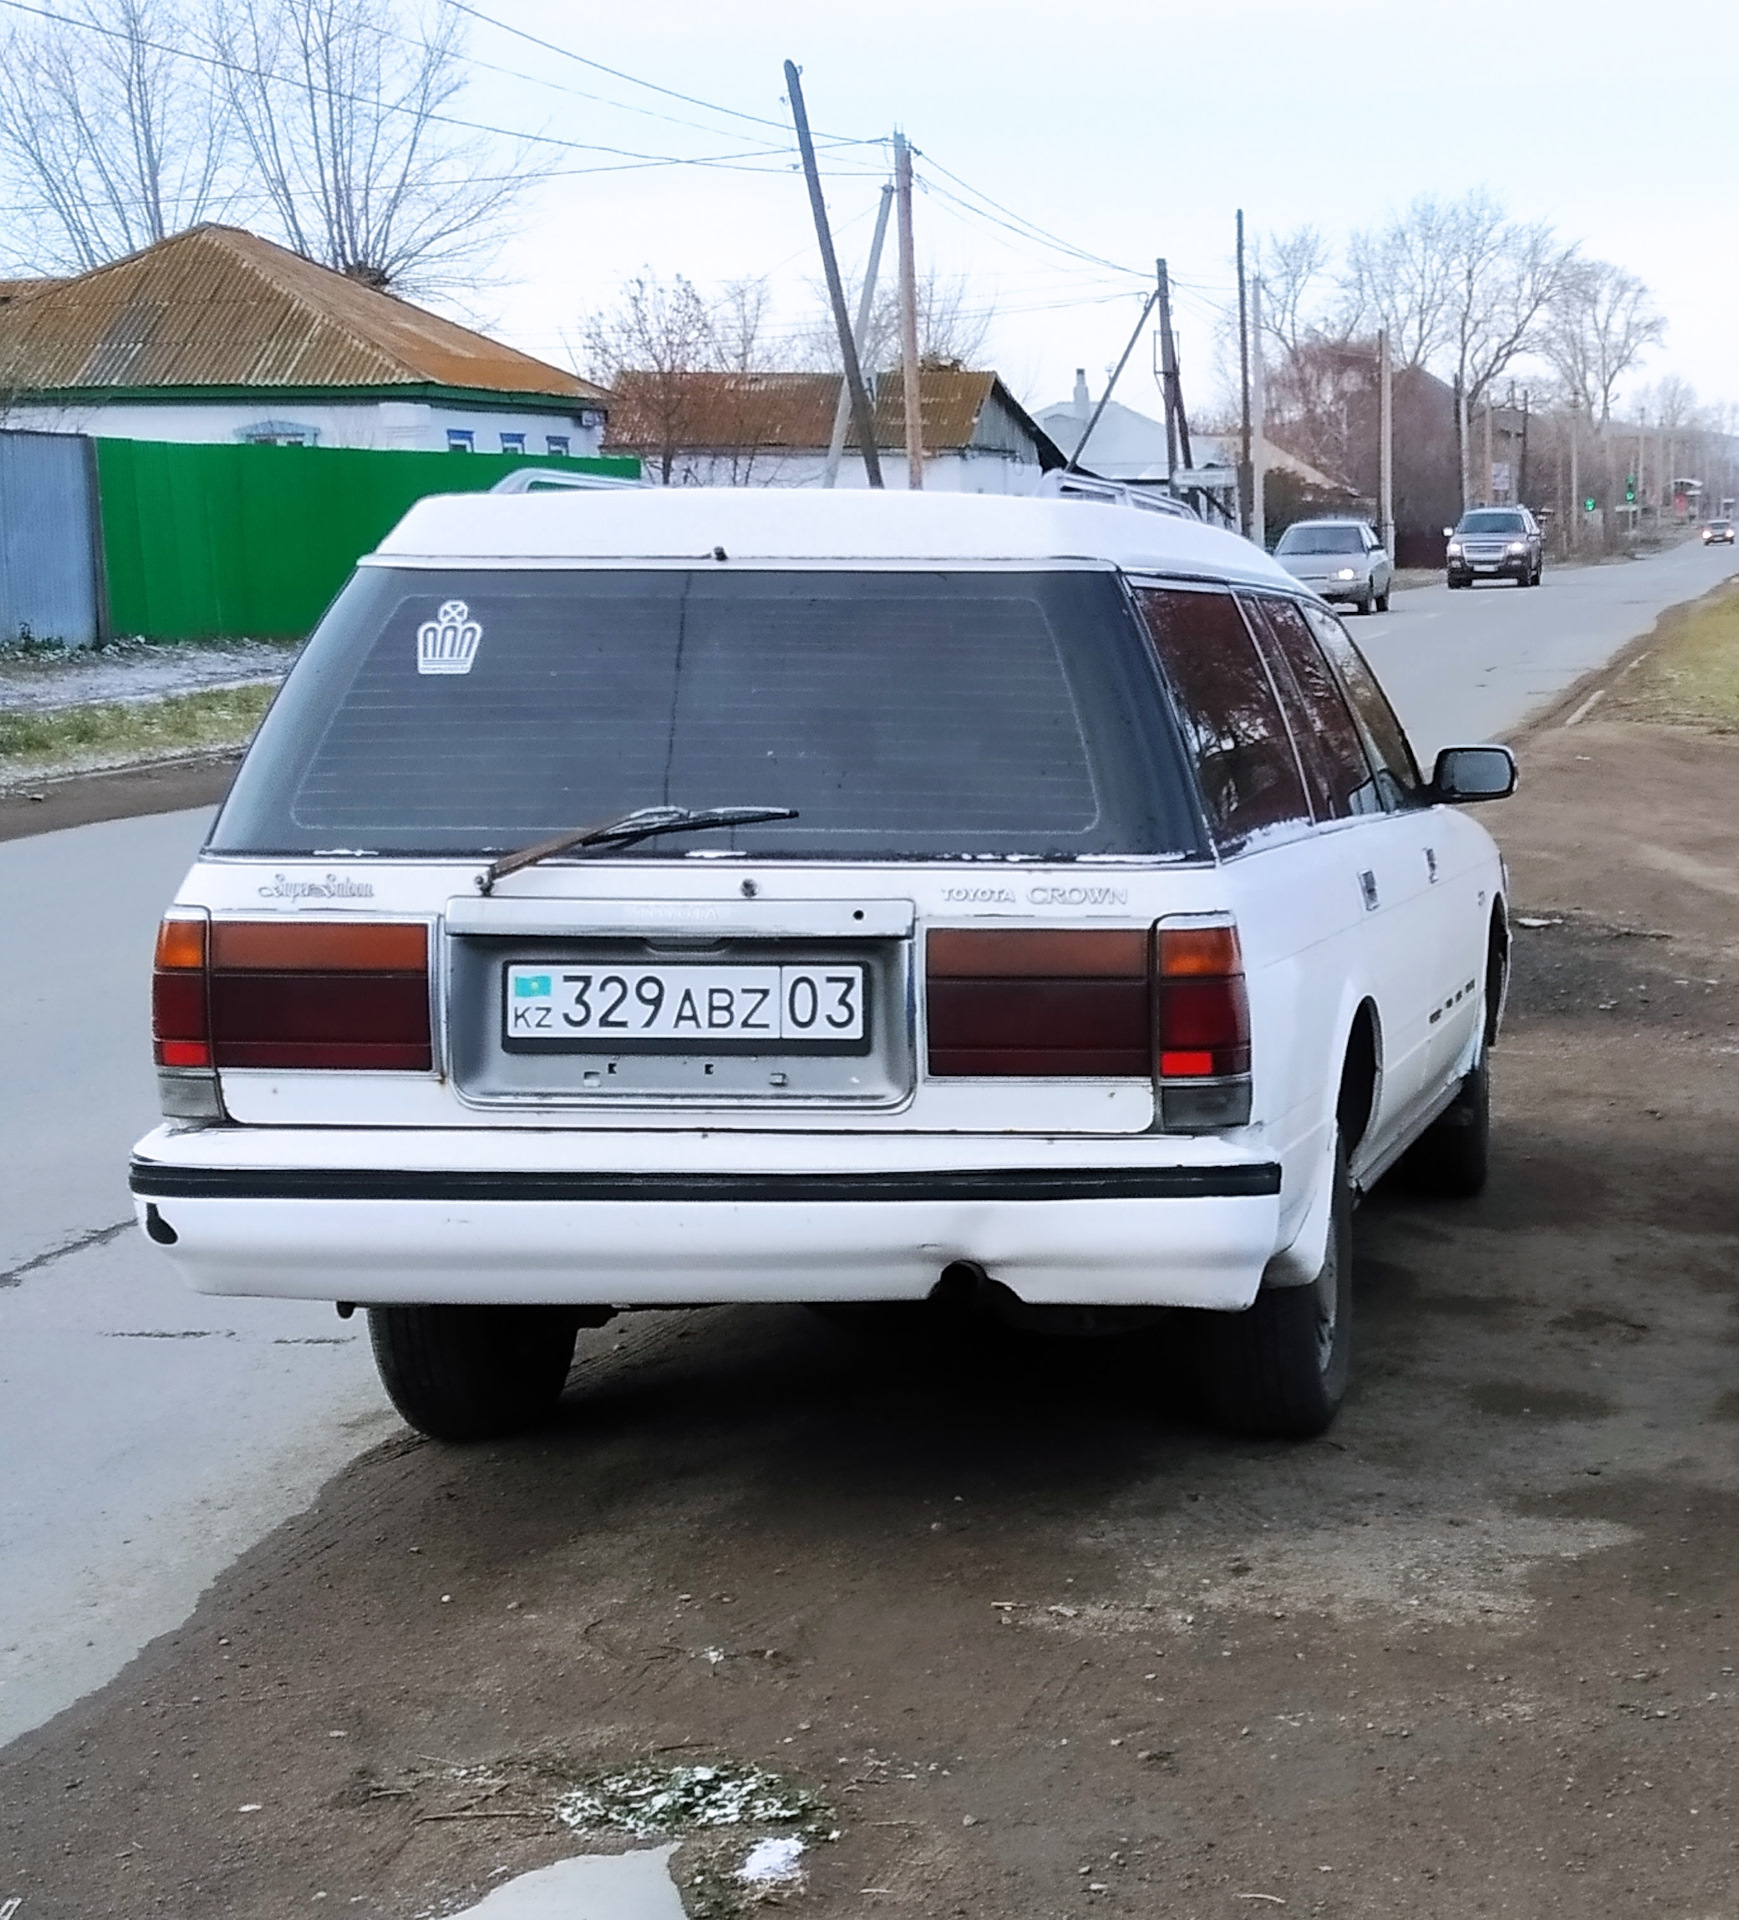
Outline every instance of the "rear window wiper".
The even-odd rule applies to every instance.
[[[619,849],[653,836],[715,827],[736,826],[798,818],[798,810],[784,807],[728,806],[694,809],[671,806],[655,806],[635,810],[610,821],[573,830],[512,852],[492,862],[475,882],[480,893],[488,896],[500,878],[565,852],[593,848]]]

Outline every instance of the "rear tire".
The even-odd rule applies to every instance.
[[[1390,609],[1390,590],[1386,590],[1377,597],[1375,603],[1377,611],[1386,614]]]
[[[1489,1171],[1490,1102],[1489,1053],[1483,1053],[1479,1065],[1465,1076],[1451,1105],[1427,1128],[1407,1154],[1403,1164],[1405,1176],[1414,1186],[1441,1198],[1473,1198],[1485,1188]]]
[[[1260,1290],[1252,1306],[1240,1313],[1203,1315],[1209,1404],[1216,1423],[1239,1433],[1274,1438],[1309,1439],[1327,1431],[1345,1395],[1350,1378],[1352,1193],[1344,1141],[1337,1135],[1332,1175],[1334,1186],[1325,1261],[1315,1281],[1307,1285]]]
[[[532,1306],[393,1306],[368,1309],[370,1336],[379,1375],[394,1406],[410,1425],[435,1440],[466,1442],[500,1437],[523,1431],[547,1417],[560,1397],[572,1362],[581,1309]]]

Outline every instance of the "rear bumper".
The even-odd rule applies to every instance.
[[[781,1170],[701,1166],[644,1168],[228,1165],[155,1151],[188,1137],[164,1135],[143,1143],[131,1176],[139,1218],[197,1291],[366,1303],[568,1303],[624,1306],[922,1298],[953,1262],[972,1262],[1031,1304],[1246,1306],[1279,1239],[1280,1166],[1257,1158],[1208,1158],[1157,1165],[1059,1162],[1056,1141],[992,1142],[979,1165],[963,1164],[960,1140],[943,1142],[955,1164]]]

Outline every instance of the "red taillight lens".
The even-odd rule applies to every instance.
[[[416,923],[219,922],[212,926],[209,975],[210,1031],[213,1064],[218,1067],[431,1070],[427,928]]]
[[[432,1065],[427,928],[415,923],[226,922],[176,916],[166,920],[159,932],[153,987],[155,1055],[163,1067],[382,1069],[429,1072]]]
[[[208,1068],[212,1065],[206,985],[208,922],[203,913],[170,916],[161,923],[157,937],[152,987],[154,1057],[159,1067]]]
[[[1152,1015],[1148,960],[1149,936],[1145,930],[973,930],[931,930],[925,947],[929,1070],[933,1075],[1027,1077],[1147,1077],[1151,1070]]]
[[[1155,1047],[1159,1077],[1200,1079],[1247,1075],[1250,1071],[1249,1007],[1236,928],[1228,925],[1177,928],[1162,926],[1156,929],[1157,1011]]]

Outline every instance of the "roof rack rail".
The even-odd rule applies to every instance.
[[[1039,482],[1038,497],[1078,499],[1105,504],[1123,505],[1172,517],[1196,520],[1201,518],[1192,507],[1167,493],[1099,478],[1085,473],[1060,471],[1047,472]]]
[[[565,472],[558,469],[529,466],[517,469],[506,475],[488,490],[493,494],[522,494],[546,489],[569,490],[613,490],[642,487],[643,482],[614,476]]]

